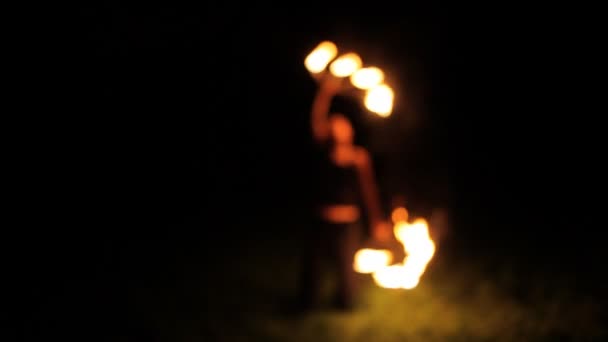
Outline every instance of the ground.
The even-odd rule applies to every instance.
[[[111,341],[145,340],[170,341],[457,341],[533,341],[558,340],[591,341],[607,339],[608,331],[601,321],[605,318],[602,306],[604,302],[570,276],[540,269],[533,263],[525,267],[517,259],[475,258],[464,249],[464,245],[443,243],[418,287],[412,290],[391,290],[378,288],[368,276],[361,275],[362,287],[357,309],[350,314],[326,310],[304,316],[291,316],[282,314],[281,308],[296,292],[299,246],[297,236],[287,231],[269,229],[242,235],[238,233],[228,234],[225,241],[233,241],[240,236],[240,242],[209,244],[201,242],[200,249],[192,248],[198,242],[193,242],[188,251],[175,260],[176,267],[164,282],[147,283],[141,280],[132,282],[124,329],[113,330]],[[332,282],[328,273],[326,290],[331,290]]]

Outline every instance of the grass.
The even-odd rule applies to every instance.
[[[361,290],[357,309],[350,314],[326,310],[299,317],[282,315],[279,309],[296,292],[299,245],[294,237],[276,235],[271,239],[263,233],[254,238],[243,239],[243,244],[206,249],[205,262],[193,257],[186,257],[181,261],[178,280],[162,289],[138,287],[134,294],[133,315],[137,316],[141,329],[157,340],[186,341],[495,341],[534,341],[557,340],[590,341],[607,339],[608,333],[603,323],[602,302],[590,294],[577,288],[576,283],[535,268],[530,272],[522,271],[514,264],[493,262],[491,258],[482,259],[465,256],[465,252],[455,247],[440,248],[418,287],[412,290],[392,290],[377,288],[369,276],[361,275]],[[328,292],[334,284],[328,276],[325,288]],[[113,341],[132,340],[127,334],[121,339],[114,336]]]

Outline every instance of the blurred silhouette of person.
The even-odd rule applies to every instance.
[[[315,308],[320,302],[321,269],[323,256],[329,252],[337,269],[337,287],[333,304],[339,309],[352,309],[354,301],[356,275],[353,266],[354,255],[359,246],[361,234],[360,225],[363,216],[366,214],[372,240],[383,241],[390,239],[392,235],[392,229],[383,216],[370,156],[367,150],[354,144],[354,132],[351,123],[344,115],[337,113],[329,114],[332,98],[340,91],[342,80],[328,75],[320,81],[320,85],[313,103],[311,114],[312,131],[319,162],[315,182],[318,187],[313,212],[314,225],[311,229],[305,249],[301,287],[301,303],[306,311]]]

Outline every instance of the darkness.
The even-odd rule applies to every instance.
[[[575,279],[595,279],[590,271],[602,264],[599,212],[603,186],[601,137],[590,113],[580,81],[570,79],[582,71],[569,55],[583,55],[585,43],[579,34],[526,8],[488,8],[478,15],[474,8],[405,4],[385,5],[380,11],[355,7],[346,11],[294,3],[292,8],[264,5],[138,6],[107,2],[80,10],[81,27],[76,28],[73,83],[66,98],[78,113],[60,144],[61,152],[49,158],[49,167],[60,175],[43,198],[61,205],[49,215],[49,228],[36,239],[24,237],[30,257],[14,268],[30,277],[33,305],[67,288],[89,294],[90,288],[70,284],[105,284],[114,290],[104,293],[110,301],[113,295],[129,296],[119,289],[122,275],[133,271],[147,281],[166,281],[152,276],[160,267],[166,275],[178,268],[168,255],[183,254],[239,236],[243,240],[265,229],[265,222],[302,218],[311,199],[309,112],[315,85],[302,64],[305,56],[319,41],[327,39],[360,52],[364,61],[384,67],[397,93],[395,113],[386,120],[373,117],[357,104],[337,101],[336,108],[354,116],[359,142],[372,150],[387,214],[392,196],[403,194],[414,211],[423,215],[439,205],[450,209],[453,246],[477,258],[496,250],[506,259],[524,249],[551,265],[562,265]],[[28,322],[23,328],[33,335],[40,326]],[[574,258],[565,245],[575,245]]]

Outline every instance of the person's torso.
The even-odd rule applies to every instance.
[[[325,205],[358,205],[359,201],[358,180],[357,170],[352,162],[339,165],[332,158],[333,149],[330,144],[319,148],[319,164],[316,182],[318,186],[318,203]]]

